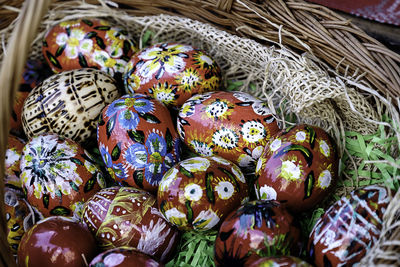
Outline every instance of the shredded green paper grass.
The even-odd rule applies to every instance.
[[[174,259],[167,263],[165,267],[176,267],[205,266],[215,266],[214,261],[214,244],[217,235],[217,231],[202,232],[191,231],[183,233],[180,244],[178,248],[178,252],[174,258]]]

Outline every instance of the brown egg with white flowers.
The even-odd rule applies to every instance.
[[[276,200],[280,202],[293,212],[297,213],[308,210],[312,208],[323,200],[332,190],[338,178],[338,172],[339,160],[334,140],[321,128],[314,126],[303,124],[282,130],[273,137],[266,146],[263,153],[257,162],[255,187],[257,198],[264,200]]]

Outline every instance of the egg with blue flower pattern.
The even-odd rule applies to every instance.
[[[103,110],[98,126],[98,143],[100,152],[105,165],[113,179],[121,184],[143,189],[153,193],[157,192],[158,185],[165,172],[180,160],[180,140],[173,123],[168,109],[161,103],[151,97],[139,94],[126,95],[114,101]]]
[[[103,19],[94,19],[85,18],[79,19],[63,21],[55,25],[47,32],[43,41],[42,53],[45,58],[54,72],[58,73],[64,71],[83,68],[96,68],[106,73],[115,78],[120,79],[126,65],[130,58],[137,50],[136,43],[127,31]]]
[[[194,152],[202,156],[206,156],[217,155],[233,162],[243,169],[245,173],[254,173],[257,160],[261,155],[265,145],[273,135],[279,131],[278,124],[266,103],[255,97],[245,92],[237,92],[217,91],[196,95],[186,101],[179,111],[178,118],[178,132],[181,138],[188,147]]]
[[[205,92],[218,90],[221,84],[221,72],[218,65],[206,52],[186,44],[172,43],[160,43],[148,47],[138,52],[132,57],[126,67],[124,75],[124,80],[125,88],[128,93],[141,93],[151,96],[169,106],[180,106],[189,98],[195,94],[200,94]]]
[[[166,219],[181,230],[208,230],[218,227],[225,217],[242,203],[248,199],[248,188],[244,176],[239,167],[229,161],[217,156],[210,157],[194,157],[181,161],[168,171],[161,180],[158,191],[157,200],[160,210]]]
[[[276,200],[280,202],[293,212],[300,212],[308,210],[312,208],[328,196],[334,187],[338,178],[338,173],[339,159],[335,142],[326,131],[319,127],[303,124],[285,129],[274,135],[265,147],[263,153],[257,162],[255,187],[257,198],[265,200]]]

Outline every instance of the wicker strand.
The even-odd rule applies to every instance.
[[[12,36],[8,44],[7,53],[4,57],[0,71],[0,80],[2,80],[0,122],[1,131],[0,146],[1,156],[0,165],[0,195],[1,199],[0,212],[0,224],[1,228],[0,239],[0,260],[7,266],[15,266],[15,260],[11,255],[6,237],[6,228],[7,224],[5,219],[3,195],[4,197],[4,181],[3,177],[5,172],[5,165],[4,156],[7,146],[10,113],[16,92],[19,86],[20,79],[30,46],[31,42],[34,38],[39,24],[44,13],[51,2],[47,0],[40,1],[26,1],[23,6],[18,16],[18,23]]]

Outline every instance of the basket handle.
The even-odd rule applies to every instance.
[[[7,49],[3,53],[3,58],[0,71],[0,79],[2,86],[0,93],[1,97],[0,112],[0,150],[1,154],[0,161],[0,265],[7,266],[16,266],[15,261],[10,251],[6,235],[7,227],[7,223],[5,219],[4,200],[4,185],[5,163],[5,154],[7,147],[7,141],[9,133],[9,124],[10,114],[14,103],[15,93],[18,89],[22,73],[32,41],[33,41],[43,15],[47,10],[50,4],[50,0],[39,0],[37,1],[25,1],[18,15],[16,25],[7,45]]]

